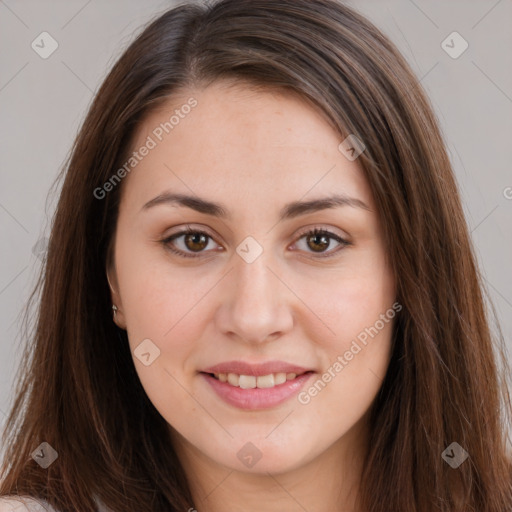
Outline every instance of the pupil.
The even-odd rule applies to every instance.
[[[322,248],[325,249],[327,246],[328,248],[329,243],[327,239],[326,235],[320,234],[316,234],[318,235],[313,235],[314,244],[324,245],[323,246]],[[318,241],[319,239],[323,241]],[[321,251],[316,251],[319,252]]]
[[[187,235],[186,240],[186,242],[190,241],[191,239],[193,244],[201,244],[202,241],[202,245],[202,246],[198,248],[196,247],[189,247],[189,249],[194,250],[198,249],[199,250],[203,249],[204,247],[204,242],[206,241],[206,237],[204,234],[200,234],[196,233],[198,234],[191,234]],[[201,240],[201,241],[198,241],[198,239]]]

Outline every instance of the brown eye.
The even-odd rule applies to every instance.
[[[306,252],[310,252],[317,253],[319,257],[329,257],[336,254],[345,247],[351,245],[351,243],[332,232],[325,230],[316,228],[302,234],[299,239],[300,240],[305,239]],[[328,251],[327,250],[330,246],[333,239],[340,246],[336,249]]]
[[[307,237],[308,242],[308,246],[313,249],[313,251],[317,252],[321,252],[328,248],[330,243],[328,235],[322,234],[312,234]]]
[[[163,245],[172,252],[184,257],[198,257],[203,255],[201,254],[210,251],[205,251],[210,241],[213,241],[212,237],[206,232],[199,230],[194,230],[189,228],[176,233],[162,240]],[[181,243],[177,243],[179,240]]]
[[[207,249],[209,242],[213,242],[213,238],[206,232],[199,230],[194,230],[189,228],[176,233],[162,240],[163,245],[172,252],[184,257],[199,257],[211,251]],[[351,243],[329,231],[316,228],[304,233],[298,240],[306,239],[306,248],[304,252],[317,253],[318,257],[329,257],[334,255],[347,246],[351,245]],[[331,245],[332,239],[340,246],[333,250],[327,250]],[[219,247],[214,244],[214,248]]]
[[[188,234],[184,236],[184,242],[187,248],[193,251],[200,251],[204,249],[207,245],[207,239],[210,238],[206,235],[198,232],[199,233]]]

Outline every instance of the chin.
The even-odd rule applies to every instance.
[[[280,436],[272,441],[264,437],[268,435],[268,430],[260,437],[247,435],[242,438],[238,437],[234,440],[229,440],[229,445],[217,453],[216,461],[236,471],[264,475],[268,473],[274,474],[285,473],[296,469],[307,463],[315,457],[315,453],[308,449],[307,435],[303,440],[298,439],[294,441],[286,436]]]
[[[267,454],[267,456],[264,455],[252,466],[242,463],[237,458],[236,462],[230,461],[229,467],[236,471],[255,475],[268,476],[269,473],[273,475],[284,474],[299,468],[304,464],[304,459],[298,457],[296,453],[292,454],[287,453],[281,454],[272,453],[271,455]]]

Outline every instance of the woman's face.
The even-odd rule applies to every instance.
[[[149,399],[169,424],[174,443],[205,460],[237,470],[256,472],[281,472],[300,467],[327,453],[346,451],[363,428],[366,413],[380,387],[389,362],[395,295],[394,278],[387,262],[382,233],[371,192],[359,164],[337,148],[342,141],[318,112],[297,98],[218,82],[204,89],[188,91],[148,116],[140,127],[132,150],[138,151],[124,180],[115,243],[115,266],[109,269],[118,326],[126,328],[136,370]],[[194,197],[186,205],[170,198],[175,194]],[[322,202],[336,197],[329,208]],[[178,234],[189,227],[192,234]]]

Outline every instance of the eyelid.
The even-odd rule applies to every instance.
[[[161,242],[167,249],[176,254],[185,258],[207,257],[207,254],[213,251],[204,251],[196,253],[190,252],[185,252],[180,249],[176,249],[175,247],[172,247],[171,242],[175,239],[190,233],[195,234],[203,234],[207,236],[216,243],[215,238],[209,231],[207,228],[201,227],[195,227],[187,223],[186,227],[182,228],[174,233],[164,237]]]
[[[339,245],[337,248],[328,250],[327,252],[313,253],[315,252],[309,252],[307,257],[312,256],[314,259],[318,259],[336,257],[344,248],[352,245],[348,238],[333,231],[332,228],[328,228],[317,225],[308,226],[299,231],[294,237],[296,240],[295,244],[307,235],[322,234],[327,235],[329,239],[334,239]]]
[[[322,226],[321,224],[312,224],[314,225],[309,225],[302,228],[296,233],[294,235],[295,238],[300,237],[313,232],[316,231],[320,232],[324,232],[330,235],[334,238],[338,238],[348,243],[349,242],[348,238],[349,238],[348,234],[342,234],[334,231],[335,228]]]
[[[303,228],[294,235],[295,244],[306,235],[312,235],[316,233],[321,234],[326,234],[329,238],[334,240],[339,244],[338,248],[324,252],[316,253],[312,252],[308,253],[315,258],[327,258],[332,257],[339,253],[342,249],[353,244],[347,238],[335,232],[330,228],[323,227],[319,225],[311,225]],[[196,253],[183,251],[172,246],[171,242],[175,239],[188,234],[203,234],[216,243],[216,237],[211,234],[207,228],[203,227],[197,227],[187,224],[185,227],[163,238],[161,241],[168,250],[184,258],[208,257],[208,253],[212,253],[212,250],[204,251],[200,251]],[[223,247],[221,250],[225,250]]]

